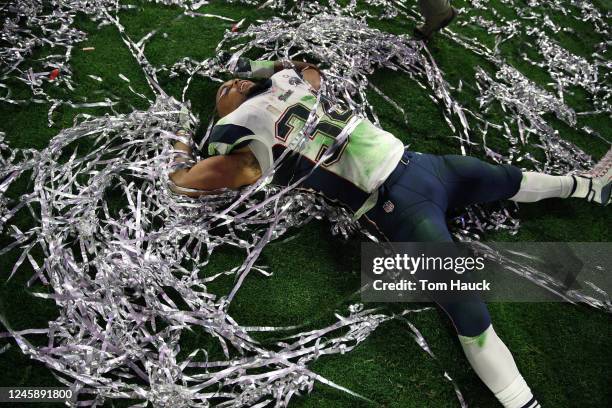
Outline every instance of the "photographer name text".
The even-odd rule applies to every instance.
[[[490,285],[492,284],[485,279],[479,282],[464,282],[460,280],[452,280],[449,282],[435,282],[423,279],[416,281],[403,279],[396,282],[386,282],[382,280],[375,280],[373,283],[374,290],[379,291],[452,291],[456,292],[467,291],[490,291]]]

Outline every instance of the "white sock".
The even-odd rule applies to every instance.
[[[532,394],[530,389],[519,372],[511,353],[495,332],[491,324],[480,336],[471,337],[459,336],[465,355],[476,373],[485,384],[495,395],[503,406],[507,408],[535,408],[539,406]]]
[[[495,395],[505,408],[540,408],[540,405],[532,395],[530,390],[523,377],[520,374],[511,384],[501,391],[495,394]],[[526,399],[527,403],[523,403]]]
[[[519,190],[510,200],[518,202],[534,202],[548,198],[559,198],[576,197],[585,198],[589,190],[589,179],[577,176],[554,176],[536,172],[524,172]]]

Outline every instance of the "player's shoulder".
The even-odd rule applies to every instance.
[[[240,106],[240,107],[227,115],[219,119],[212,130],[210,138],[211,142],[232,143],[245,136],[254,134],[252,127],[249,122],[249,106]]]
[[[239,124],[229,122],[223,118],[212,128],[208,142],[210,154],[228,154],[232,151],[247,146],[250,140],[254,138],[255,134],[250,128]]]
[[[213,129],[218,128],[232,128],[236,126],[249,128],[250,121],[251,123],[254,117],[258,117],[259,115],[257,104],[251,100],[247,100],[236,109],[218,120]]]
[[[240,124],[224,121],[226,122],[221,122],[221,119],[213,128],[211,132],[210,139],[211,142],[218,143],[233,144],[238,140],[246,136],[252,135],[255,133],[248,127]]]

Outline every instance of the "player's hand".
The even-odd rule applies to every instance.
[[[232,56],[230,53],[222,50],[219,53],[216,57],[216,62],[220,65],[225,66],[230,60]]]
[[[243,57],[239,57],[230,68],[229,64],[232,59],[233,55],[225,51],[221,51],[216,58],[217,63],[225,69],[230,70],[232,73],[242,77],[251,77],[251,60],[247,58]]]
[[[302,72],[300,73],[304,74],[304,71],[313,70],[317,71],[320,76],[324,78],[324,74],[321,71],[320,67],[317,65],[312,63],[304,62],[299,62],[300,66],[297,68]]]

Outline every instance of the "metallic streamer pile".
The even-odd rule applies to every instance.
[[[99,405],[107,398],[145,399],[157,406],[209,406],[211,402],[234,406],[253,406],[275,400],[284,407],[294,395],[311,390],[315,380],[357,395],[308,370],[307,364],[323,355],[349,352],[381,323],[393,317],[354,307],[333,326],[293,335],[288,341],[263,347],[247,332],[276,329],[265,327],[242,328],[226,313],[230,302],[249,270],[266,272],[254,264],[265,243],[282,235],[289,227],[300,226],[314,218],[337,218],[334,231],[346,235],[356,228],[344,210],[330,206],[316,196],[295,191],[280,196],[275,188],[267,188],[256,197],[230,192],[196,201],[172,194],[164,185],[175,156],[170,144],[175,138],[180,104],[162,94],[148,111],[86,120],[54,137],[44,151],[10,149],[2,143],[1,193],[25,172],[32,172],[33,192],[22,196],[17,203],[3,209],[1,227],[6,227],[15,242],[0,251],[2,255],[18,246],[24,249],[10,276],[26,261],[36,271],[30,282],[37,280],[54,288],[52,295],[34,293],[40,297],[55,300],[61,315],[44,330],[15,332],[3,318],[3,323],[24,353],[54,369],[64,383],[93,398],[80,404]],[[198,325],[220,342],[227,361],[208,361],[206,350],[196,350],[184,360],[177,357],[182,330],[191,330]],[[248,252],[246,263],[233,270],[202,278],[197,274],[205,267],[212,253],[219,245],[234,245]],[[237,284],[228,296],[219,296],[206,291],[206,283],[229,273],[238,274]],[[7,223],[19,210],[28,210],[41,225],[24,232]],[[146,58],[139,54],[139,47],[125,35],[124,40],[145,70],[154,90],[160,91]],[[93,149],[83,156],[72,155],[67,162],[60,158],[78,142],[86,140],[93,144]],[[24,336],[45,333],[49,338],[48,347],[34,347]],[[45,253],[45,262],[40,266],[30,253],[37,246]],[[170,287],[188,306],[188,310],[178,307],[168,292]],[[425,348],[426,343],[416,328],[412,330],[416,340]],[[222,223],[229,232],[219,235],[211,233]],[[124,33],[118,19],[108,16],[111,23]],[[239,198],[242,204],[226,211]],[[204,362],[191,361],[197,356],[204,356]]]
[[[159,4],[170,5],[174,5],[183,8],[187,10],[196,10],[205,5],[209,4],[209,1],[205,0],[186,0],[188,1],[182,0],[147,0]]]
[[[536,11],[536,7],[547,8],[578,20],[592,24],[594,31],[608,38],[610,32],[604,16],[592,2],[581,0],[561,0],[547,1],[531,0],[526,3],[506,0],[504,2],[514,9],[518,18],[511,20],[498,15],[496,10],[487,6],[488,1],[472,1],[472,9],[492,12],[497,18],[497,22],[489,20],[478,14],[470,14],[458,24],[484,27],[489,34],[494,34],[496,46],[492,53],[481,45],[479,52],[501,68],[505,65],[499,54],[498,45],[517,35],[526,35],[532,40],[526,44],[536,50],[541,57],[539,61],[533,60],[523,53],[523,58],[531,64],[546,69],[556,85],[557,94],[563,103],[567,86],[583,87],[592,100],[594,111],[582,113],[587,114],[611,113],[612,109],[610,105],[612,94],[610,62],[603,54],[607,53],[608,42],[603,42],[597,45],[591,54],[592,61],[568,51],[548,35],[546,31],[554,33],[562,32],[573,32],[573,28],[560,26],[552,21],[548,14]],[[449,36],[459,42],[470,40],[451,32]]]
[[[129,6],[120,6],[111,0],[90,1],[70,0],[66,1],[54,0],[45,2],[41,0],[24,0],[17,2],[12,2],[7,5],[0,34],[0,38],[7,45],[0,49],[0,86],[4,93],[0,98],[0,102],[22,105],[33,103],[49,104],[49,125],[53,125],[52,114],[61,104],[75,108],[112,106],[117,102],[106,98],[102,101],[75,102],[58,97],[58,91],[49,94],[47,84],[51,83],[55,89],[62,89],[65,96],[75,89],[70,64],[73,48],[86,39],[86,33],[75,27],[75,17],[78,12],[85,13],[93,20],[105,25],[101,11],[106,7],[115,7],[120,10]],[[13,96],[12,85],[20,82],[28,86],[32,96],[25,99]],[[37,58],[33,57],[46,52],[50,54]]]
[[[420,66],[425,61],[420,51],[423,43],[410,41],[371,28],[362,20],[325,13],[317,7],[292,14],[292,21],[287,21],[276,17],[257,25],[251,25],[244,33],[228,33],[225,39],[220,43],[220,47],[229,46],[224,43],[239,43],[230,48],[236,57],[253,49],[263,50],[263,59],[292,59],[303,58],[321,62],[326,67],[323,72],[326,76],[326,98],[333,99],[343,98],[353,110],[362,115],[370,115],[375,123],[379,123],[374,110],[367,100],[366,92],[369,84],[367,75],[372,74],[375,69],[384,67],[411,73],[415,71],[422,73],[426,69]],[[388,98],[391,103],[403,112],[401,107]],[[346,26],[352,26],[354,30],[345,30]]]
[[[173,194],[167,187],[167,173],[175,166],[173,146],[182,104],[166,95],[155,75],[160,72],[187,77],[182,99],[196,74],[213,80],[225,69],[214,57],[198,62],[186,57],[169,68],[151,66],[143,49],[154,32],[135,43],[118,20],[120,7],[116,1],[51,1],[55,12],[47,15],[36,0],[23,1],[1,33],[12,45],[0,50],[3,60],[0,87],[9,92],[1,101],[12,103],[8,78],[25,78],[36,98],[31,101],[51,104],[51,110],[66,102],[46,96],[44,76],[49,68],[58,67],[67,90],[72,85],[69,64],[71,47],[86,37],[73,27],[74,12],[84,12],[100,24],[115,26],[143,71],[156,97],[148,110],[97,118],[80,118],[73,128],[62,130],[43,151],[11,149],[0,132],[0,230],[12,237],[13,243],[0,252],[22,250],[11,276],[26,262],[35,272],[29,283],[38,280],[54,290],[33,295],[55,300],[61,315],[44,330],[13,331],[5,318],[0,318],[24,353],[52,368],[66,384],[83,393],[81,405],[99,406],[106,399],[131,398],[162,407],[255,406],[286,406],[293,396],[309,392],[317,381],[357,395],[313,372],[307,366],[322,355],[350,352],[382,323],[424,310],[407,311],[395,317],[354,305],[331,326],[299,332],[307,327],[243,327],[227,313],[231,301],[250,272],[269,274],[257,258],[267,243],[315,218],[331,220],[334,233],[347,237],[360,229],[345,211],[307,193],[272,187],[262,182],[250,188],[191,199]],[[266,58],[311,58],[324,64],[327,80],[320,98],[344,101],[358,113],[380,123],[365,91],[372,89],[403,114],[403,108],[369,81],[368,75],[382,67],[406,74],[430,92],[440,106],[461,154],[478,148],[496,162],[519,163],[551,173],[582,171],[592,166],[592,159],[559,135],[544,115],[551,112],[573,129],[577,127],[577,115],[563,100],[567,87],[580,85],[593,97],[594,111],[610,113],[609,92],[600,69],[610,63],[600,56],[596,64],[569,54],[536,26],[560,29],[547,17],[507,0],[502,2],[517,7],[518,20],[508,21],[494,13],[494,20],[468,15],[469,21],[497,37],[493,51],[478,41],[447,30],[444,35],[496,65],[494,75],[478,68],[475,79],[481,110],[471,111],[456,100],[462,85],[450,86],[424,44],[369,28],[366,18],[411,17],[405,1],[368,0],[341,6],[333,0],[327,8],[315,2],[301,2],[237,0],[243,3],[276,8],[281,16],[249,26],[244,32],[227,32],[217,49],[230,51],[235,57],[256,49]],[[557,85],[556,94],[541,88],[504,61],[500,44],[518,34],[533,35],[544,60],[531,62],[548,70]],[[510,210],[473,208],[453,220],[458,238],[476,238],[483,229],[518,229],[518,220]],[[203,348],[183,357],[179,345],[183,333],[198,326],[219,343],[225,359],[213,360]],[[604,19],[587,1],[555,0],[548,7],[591,22],[598,32],[608,32]],[[209,259],[219,246],[232,246],[245,251],[245,263],[231,270],[207,275]],[[54,65],[33,66],[27,57],[38,47],[54,44],[67,51],[50,60]],[[43,30],[59,22],[65,29],[52,42],[31,31],[22,31],[16,23],[26,17],[26,26],[37,25]],[[34,188],[12,203],[7,196],[10,185],[30,172]],[[263,344],[251,337],[251,331],[289,331],[289,336],[282,342]],[[206,285],[224,275],[235,275],[235,285],[228,294],[211,293]],[[206,1],[151,0],[183,8],[185,15],[193,15]],[[20,211],[28,211],[36,222],[34,227],[24,232],[9,222]],[[496,151],[485,142],[489,131],[499,132],[508,142],[508,151]],[[545,286],[554,287],[555,282],[542,280],[538,272],[513,265],[515,272]],[[508,112],[503,123],[493,123],[486,111],[498,104]],[[435,356],[416,327],[406,320],[414,339],[430,356]],[[48,347],[35,347],[26,337],[37,333],[48,336]],[[602,301],[577,294],[572,298],[603,309]],[[531,156],[525,147],[537,147],[545,153],[544,162]],[[361,3],[382,9],[375,15],[358,8]],[[94,147],[79,155],[75,148],[81,141]],[[466,405],[457,386],[445,371],[461,405]],[[475,11],[487,8],[488,1],[471,1]],[[45,253],[44,262],[32,257],[34,247]]]
[[[517,155],[518,162],[524,159],[530,160],[538,171],[560,174],[565,174],[573,170],[584,171],[592,165],[592,159],[575,146],[559,137],[558,133],[544,120],[543,115],[550,112],[569,125],[576,126],[576,113],[553,95],[541,89],[511,66],[505,65],[496,74],[497,81],[493,80],[484,70],[479,69],[476,76],[482,95],[479,99],[481,106],[491,106],[491,100],[495,100],[517,117],[519,138],[514,139],[514,146],[509,151],[511,160]],[[527,152],[521,156],[518,145],[528,146],[530,133],[539,136],[543,149],[546,154],[546,161],[541,164]],[[495,160],[495,153],[488,152]],[[508,138],[512,140],[511,133]]]
[[[0,50],[0,102],[24,106],[30,103],[49,104],[49,127],[54,124],[52,117],[54,111],[64,104],[73,108],[108,107],[114,106],[118,101],[110,95],[100,101],[71,101],[69,97],[75,86],[70,65],[73,49],[87,39],[87,34],[76,27],[75,20],[77,13],[83,13],[100,26],[112,24],[108,12],[135,9],[134,5],[121,5],[115,0],[24,0],[16,2],[9,2],[3,12],[0,38],[5,45]],[[194,15],[190,10],[195,10],[208,3],[207,1],[159,0],[147,0],[153,2],[180,6],[185,10],[187,15]],[[19,91],[15,96],[12,88],[18,83],[24,83],[29,89],[32,97],[24,98]],[[53,86],[54,92],[49,92],[49,83]],[[93,77],[94,80],[101,81],[101,78]],[[36,58],[40,54],[45,56]]]
[[[4,94],[0,97],[0,101],[16,104],[27,104],[28,100],[14,99],[8,81],[11,77],[24,83],[29,87],[33,97],[30,102],[43,103],[51,103],[50,112],[63,102],[49,96],[43,89],[43,83],[52,81],[56,87],[74,88],[69,63],[73,46],[85,39],[85,33],[73,27],[74,19],[74,13],[62,7],[61,2],[54,2],[50,11],[44,9],[42,0],[26,0],[18,2],[14,2],[8,5],[0,34],[0,38],[8,45],[0,50],[0,86]],[[53,54],[34,60],[31,56],[42,47],[49,47],[58,49]]]
[[[491,74],[478,66],[476,70],[476,85],[479,91],[480,112],[467,111],[471,120],[473,133],[479,136],[484,153],[491,159],[499,163],[512,163],[527,169],[535,169],[556,174],[584,172],[593,166],[593,160],[574,144],[563,139],[551,121],[542,115],[549,111],[570,127],[602,140],[605,144],[610,145],[610,139],[599,134],[588,126],[579,126],[577,116],[604,114],[611,115],[609,99],[611,95],[609,61],[602,55],[608,46],[604,43],[597,46],[591,62],[568,51],[546,34],[563,31],[572,32],[571,28],[563,28],[553,22],[547,13],[546,8],[592,24],[596,32],[607,35],[609,29],[598,9],[590,1],[558,0],[547,2],[531,0],[526,4],[512,0],[501,1],[516,12],[516,20],[504,17],[486,1],[471,1],[472,9],[463,9],[460,25],[483,28],[488,34],[493,34],[494,47],[490,48],[475,38],[462,35],[447,29],[441,34],[467,49],[483,57],[495,66],[496,72]],[[546,69],[555,85],[551,92],[536,84],[506,62],[501,49],[502,44],[519,35],[534,40],[525,44],[535,49],[542,59],[535,60],[523,54],[524,60],[535,66]],[[502,212],[490,214],[474,207],[464,215],[455,220],[463,236],[474,236],[474,232],[500,227],[516,233],[519,224],[516,215]],[[565,103],[567,91],[573,92],[572,87],[581,87],[586,91],[593,108],[586,112],[576,112]],[[507,151],[500,151],[490,147],[486,140],[502,136],[507,142]],[[486,115],[490,108],[501,108],[507,113],[502,123],[496,122]],[[537,147],[545,156],[544,161],[534,158],[533,147]],[[539,143],[530,142],[530,135],[537,135]],[[493,14],[494,19],[483,17],[482,12]],[[493,222],[483,224],[482,221],[493,218]]]
[[[173,164],[179,103],[170,98],[159,98],[148,111],[109,117],[89,119],[59,133],[43,151],[17,151],[2,143],[1,192],[24,172],[32,171],[33,192],[23,196],[1,219],[15,242],[0,251],[0,256],[16,246],[25,248],[10,275],[25,261],[36,271],[31,282],[37,279],[54,289],[52,294],[34,293],[38,297],[55,300],[61,315],[45,330],[37,332],[49,336],[48,347],[35,347],[19,332],[10,330],[10,322],[3,321],[23,352],[53,368],[65,382],[86,394],[95,394],[95,404],[107,398],[145,399],[157,406],[208,406],[211,401],[229,406],[249,406],[275,398],[285,406],[294,394],[310,390],[315,380],[344,389],[310,371],[306,365],[323,355],[348,352],[381,323],[393,317],[354,307],[333,326],[293,335],[291,340],[265,347],[252,338],[248,332],[275,329],[264,327],[243,328],[226,313],[232,297],[209,293],[206,284],[223,275],[242,272],[247,268],[266,273],[254,263],[265,243],[282,235],[288,228],[302,225],[314,218],[328,217],[336,211],[315,196],[296,192],[282,197],[239,219],[241,223],[226,222],[245,210],[258,205],[277,190],[267,189],[260,198],[249,197],[222,218],[215,217],[240,195],[232,191],[194,201],[170,192],[164,178]],[[220,342],[227,361],[208,361],[205,350],[196,350],[183,360],[177,357],[182,332],[198,326]],[[248,252],[247,265],[211,276],[200,276],[217,246],[232,245]],[[28,210],[41,224],[25,232],[6,224],[18,209]],[[77,141],[90,140],[94,146],[89,153],[62,161],[62,156]],[[42,265],[29,253],[37,245],[45,255]],[[188,308],[176,306],[177,294]],[[204,356],[204,361],[195,362],[195,356]],[[228,232],[218,232],[222,223]]]

